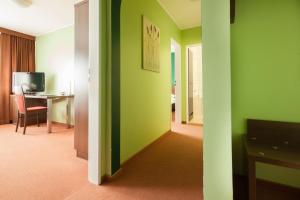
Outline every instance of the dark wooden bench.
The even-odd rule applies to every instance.
[[[248,161],[249,194],[249,200],[256,200],[256,162],[260,162],[275,165],[296,169],[300,169],[300,123],[282,122],[261,120],[247,119],[247,134],[245,137],[245,143]]]

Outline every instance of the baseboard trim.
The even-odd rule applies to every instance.
[[[203,127],[203,124],[191,123],[187,124],[193,126]]]

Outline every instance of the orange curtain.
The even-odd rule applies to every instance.
[[[0,124],[6,124],[10,122],[10,98],[12,82],[12,72],[35,72],[35,41],[22,38],[2,33],[0,35]]]
[[[1,50],[0,57],[0,124],[5,124],[9,123],[9,105],[11,89],[11,73],[12,75],[11,68],[11,58],[10,60],[11,55],[10,36],[4,33],[0,34],[0,52]]]
[[[34,72],[35,70],[35,42],[32,40],[24,39],[19,37],[13,36],[11,36],[11,63],[12,71],[15,72]]]

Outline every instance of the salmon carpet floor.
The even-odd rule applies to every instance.
[[[39,128],[32,126],[28,127],[26,136],[21,134],[21,128],[18,134],[14,132],[15,125],[4,125],[0,126],[0,200],[7,200],[123,200],[202,200],[202,168],[203,164],[202,151],[202,127],[198,126],[173,124],[172,132],[167,133],[161,138],[146,148],[123,165],[121,171],[118,176],[100,186],[90,184],[87,180],[87,161],[76,157],[73,141],[73,129],[66,129],[65,127],[56,125],[53,127],[54,133],[48,134],[45,126]]]

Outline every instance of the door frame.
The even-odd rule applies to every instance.
[[[187,45],[186,48],[186,70],[185,68],[186,76],[186,95],[185,93],[186,97],[186,123],[189,123],[190,122],[189,117],[188,107],[189,103],[188,94],[189,80],[189,76],[188,72],[189,68],[189,61],[188,52],[189,48],[201,46],[202,49],[202,44],[200,43],[194,43],[196,44]],[[202,75],[202,83],[203,81],[203,73]]]
[[[177,123],[181,123],[182,121],[182,94],[181,71],[181,46],[175,39],[171,38],[171,46],[173,45],[175,49],[175,78],[176,82],[175,91],[175,122]]]
[[[101,52],[100,50],[102,33],[100,31],[100,13],[102,6],[98,0],[89,0],[89,71],[88,96],[89,100],[88,101],[89,106],[88,111],[88,170],[88,180],[92,183],[97,185],[101,184],[101,133],[101,94],[99,88],[101,88],[100,76],[100,72],[101,64],[100,66]]]

